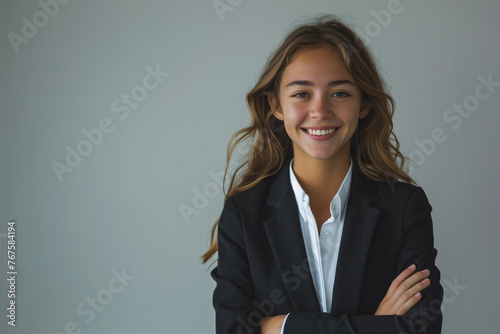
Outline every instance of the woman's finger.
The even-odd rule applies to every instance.
[[[397,300],[394,301],[394,309],[398,310],[410,301],[414,300],[414,298],[417,294],[420,295],[420,292],[427,288],[430,284],[430,280],[428,278],[424,278],[422,281],[418,282],[402,293]]]
[[[413,264],[407,268],[400,273],[393,281],[391,284],[386,296],[390,298],[396,291],[399,286],[414,272],[416,268],[416,264]]]
[[[415,273],[409,277],[399,284],[395,291],[392,294],[390,298],[393,302],[394,303],[405,293],[420,282],[426,278],[430,275],[430,271],[426,269]],[[418,290],[414,292],[414,293],[418,292]]]
[[[396,315],[401,316],[401,315],[405,315],[409,310],[419,302],[422,296],[420,293],[421,292],[418,292],[409,299],[402,305],[399,308],[396,312]]]

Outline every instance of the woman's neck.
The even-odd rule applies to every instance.
[[[310,157],[294,157],[292,168],[297,179],[304,190],[310,198],[320,202],[330,202],[338,191],[350,167],[351,159],[349,154],[326,160],[314,159]]]

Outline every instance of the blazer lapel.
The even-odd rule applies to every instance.
[[[302,233],[300,225],[299,214],[293,191],[290,183],[289,166],[289,161],[282,168],[273,183],[268,198],[267,204],[275,208],[274,214],[264,222],[265,230],[281,275],[295,310],[318,312],[321,310],[312,278],[309,271],[310,266],[308,262]]]
[[[360,170],[355,166],[353,170],[352,180],[350,194],[348,202],[338,259],[331,311],[334,314],[356,314],[358,307],[364,274],[364,270],[369,250],[372,237],[380,211],[379,209],[371,205],[378,197],[371,181],[364,176]]]

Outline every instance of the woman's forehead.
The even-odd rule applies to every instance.
[[[312,83],[315,85],[322,84],[326,85],[332,81],[347,80],[354,81],[343,61],[341,57],[329,47],[320,47],[322,48],[306,49],[299,51],[290,64],[285,69],[282,79],[282,87],[286,87],[291,83],[297,81],[302,81]]]

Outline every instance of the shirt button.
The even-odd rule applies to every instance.
[[[330,237],[330,233],[328,232],[326,232],[323,234],[324,238],[329,238]]]

